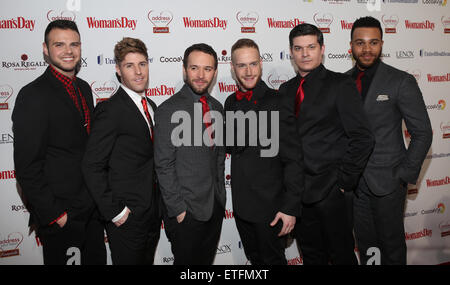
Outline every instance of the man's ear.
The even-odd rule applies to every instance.
[[[116,73],[120,76],[122,76],[121,73],[120,69],[118,64],[115,65]]]
[[[48,52],[48,48],[45,42],[44,41],[42,45],[43,47],[43,51],[44,55],[48,57],[49,56]]]

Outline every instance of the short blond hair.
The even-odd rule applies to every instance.
[[[259,48],[257,44],[251,39],[246,38],[242,38],[240,39],[234,43],[231,49],[232,60],[233,62],[233,54],[235,50],[246,47],[247,48],[255,48],[258,52],[259,54]]]

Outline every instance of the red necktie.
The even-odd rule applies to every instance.
[[[143,106],[144,112],[150,125],[150,137],[153,142],[153,123],[150,115],[148,110],[147,101],[145,97],[142,97],[141,102]]]
[[[304,91],[302,86],[304,83],[305,79],[303,77],[300,81],[300,85],[299,86],[296,94],[295,113],[298,118],[298,116],[301,104],[304,99]]]
[[[364,75],[364,72],[362,71],[360,71],[357,76],[356,81],[356,85],[359,92],[361,95],[362,89],[362,84],[361,79]]]
[[[208,130],[209,136],[211,140],[212,144],[213,142],[213,138],[210,127],[211,125],[211,120],[209,111],[210,111],[209,105],[208,105],[206,96],[200,96],[202,97],[198,100],[202,103],[202,109],[203,121],[205,125]],[[205,121],[205,117],[206,115],[206,119]]]
[[[239,90],[237,91],[236,92],[236,98],[239,102],[240,101],[245,97],[249,102],[251,100],[252,94],[252,90],[245,92],[243,92]]]

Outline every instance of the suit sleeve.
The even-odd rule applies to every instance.
[[[59,217],[66,210],[53,193],[53,189],[49,186],[45,173],[46,160],[48,144],[47,139],[49,135],[48,114],[47,106],[40,96],[31,90],[26,90],[22,89],[19,93],[16,101],[12,116],[14,139],[14,159],[16,175],[17,180],[31,208],[32,213],[37,216],[38,222],[42,225],[47,225]]]
[[[414,77],[410,75],[406,75],[402,81],[399,88],[399,95],[397,103],[399,109],[405,122],[407,129],[411,136],[411,140],[405,157],[399,167],[395,170],[393,175],[408,183],[415,184],[420,172],[422,164],[431,145],[432,141],[432,129],[430,121],[421,92]]]
[[[301,139],[298,132],[296,123],[297,119],[295,115],[292,111],[292,107],[287,99],[283,89],[278,96],[278,109],[280,113],[280,148],[279,155],[281,159],[283,167],[283,180],[286,191],[283,196],[283,203],[280,210],[283,213],[293,216],[300,217],[301,213],[301,201],[304,190],[304,179],[303,156],[303,152],[301,143]]]
[[[340,80],[340,89],[336,99],[336,103],[340,119],[345,130],[346,134],[349,138],[345,154],[341,161],[340,170],[338,178],[338,186],[346,191],[352,191],[356,188],[360,178],[375,144],[374,136],[371,132],[369,124],[363,108],[362,101],[354,83],[348,76]]]
[[[218,184],[221,188],[220,191],[221,193],[225,193],[225,168],[226,150],[226,146],[224,145],[222,146],[216,146],[218,153],[217,158],[217,162],[218,176],[217,178]],[[224,116],[224,111],[222,107],[220,105],[220,110],[219,110],[222,116],[222,118],[226,118]],[[224,131],[222,135],[224,136],[226,132]],[[225,142],[224,138],[222,138],[222,142]],[[222,129],[225,130],[225,128]]]
[[[108,169],[109,159],[117,137],[117,132],[114,115],[107,107],[108,101],[99,104],[94,111],[94,118],[92,127],[82,164],[82,169],[87,186],[103,217],[109,221],[118,215],[124,209],[125,205],[123,202],[115,201],[113,198],[112,192],[108,182]]]
[[[176,171],[176,156],[177,148],[172,144],[171,135],[173,128],[171,121],[172,112],[162,105],[155,111],[155,130],[154,149],[155,167],[163,199],[167,208],[169,217],[175,217],[187,210],[187,206],[181,194],[181,187],[179,183]]]
[[[227,111],[230,111],[230,96],[232,96],[233,95],[229,95],[225,102],[224,107],[224,117],[223,115],[224,121],[224,130],[226,130],[228,128],[233,128],[233,130],[234,130],[233,126],[227,126]],[[225,147],[225,152],[228,154],[232,154],[233,150],[233,146],[237,144],[233,144],[229,145],[227,143],[227,133],[228,132],[224,131],[223,136],[223,144]],[[235,136],[234,139],[236,140]]]

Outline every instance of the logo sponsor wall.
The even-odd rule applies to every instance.
[[[13,140],[11,117],[17,95],[22,87],[42,74],[48,65],[42,54],[43,33],[48,22],[58,19],[76,20],[81,33],[82,57],[79,76],[88,82],[91,87],[95,103],[106,100],[116,92],[120,85],[115,75],[115,61],[113,52],[114,44],[125,36],[141,38],[148,46],[150,81],[145,94],[160,105],[183,87],[182,66],[184,51],[189,45],[205,41],[216,50],[218,58],[218,75],[210,94],[224,104],[227,97],[239,89],[230,72],[231,45],[239,38],[252,38],[259,44],[263,70],[262,78],[269,87],[276,89],[295,75],[288,39],[289,30],[303,22],[316,24],[324,34],[325,47],[324,65],[331,70],[343,72],[351,68],[354,63],[349,44],[352,25],[359,15],[373,15],[381,21],[384,37],[382,60],[413,75],[421,89],[434,132],[433,145],[426,157],[418,184],[408,186],[408,201],[405,211],[405,238],[410,249],[430,253],[423,259],[419,255],[408,255],[408,264],[435,264],[449,262],[439,252],[450,247],[450,221],[448,207],[450,156],[450,127],[448,106],[450,85],[450,14],[448,0],[382,0],[378,8],[372,0],[312,0],[267,2],[229,0],[225,6],[205,0],[190,2],[175,0],[164,3],[144,3],[131,1],[126,6],[104,1],[83,1],[81,7],[69,9],[64,2],[45,0],[34,3],[24,0],[17,0],[12,3],[5,3],[0,12],[0,37],[10,39],[2,48],[0,59],[0,178],[0,190],[3,194],[0,206],[5,210],[0,217],[0,252],[10,251],[0,258],[0,264],[42,263],[42,253],[38,250],[33,236],[28,235],[28,227],[24,217],[29,215],[17,194],[14,165],[12,160]],[[225,179],[227,201],[222,232],[215,264],[244,264],[248,262],[239,244],[240,239],[235,224],[231,196],[230,157],[227,157]],[[173,264],[173,258],[168,241],[162,233],[156,256],[155,264]],[[288,263],[294,265],[304,263],[294,242],[286,250]],[[407,134],[407,144],[413,134]],[[14,234],[21,233],[23,240]]]

